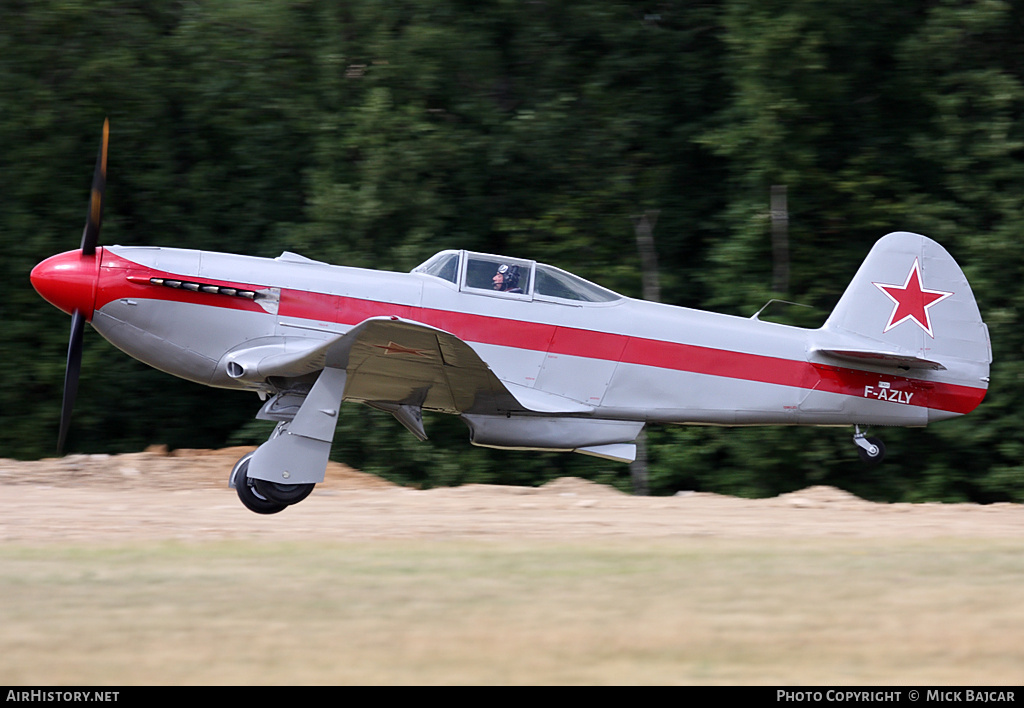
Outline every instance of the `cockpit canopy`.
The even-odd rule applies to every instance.
[[[438,253],[411,271],[433,276],[452,283],[461,291],[505,297],[510,299],[568,301],[576,303],[593,303],[612,302],[622,299],[621,295],[555,267],[529,260],[460,250],[447,250]]]

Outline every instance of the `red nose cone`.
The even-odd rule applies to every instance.
[[[33,286],[44,299],[65,312],[72,314],[77,310],[85,317],[87,321],[91,321],[94,306],[99,265],[102,249],[97,248],[95,255],[85,256],[78,249],[50,257],[37,265],[32,271],[30,277]]]

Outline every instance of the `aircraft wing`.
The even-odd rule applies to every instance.
[[[482,358],[465,342],[451,333],[413,321],[388,318],[372,318],[358,325],[345,335],[327,357],[328,366],[348,353],[345,368],[349,376],[344,398],[348,400],[377,401],[416,406],[446,413],[502,413],[512,411],[529,411],[549,413],[587,412],[593,407],[563,397],[500,380]]]
[[[348,376],[344,399],[409,405],[452,414],[483,410],[525,410],[471,347],[453,334],[416,322],[387,318],[372,318],[361,323],[344,335],[327,353],[326,365],[346,369]]]
[[[455,414],[503,414],[507,412],[576,413],[592,411],[591,406],[561,396],[500,380],[471,346],[453,334],[418,322],[387,317],[376,317],[365,320],[345,333],[326,340],[316,340],[295,336],[252,342],[225,357],[227,370],[237,377],[259,382],[270,376],[297,377],[328,367],[347,371],[344,399],[366,402],[393,412],[396,407],[406,406]]]

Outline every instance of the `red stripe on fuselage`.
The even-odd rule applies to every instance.
[[[865,397],[865,390],[884,381],[891,390],[913,392],[912,396],[892,399],[910,405],[957,413],[969,413],[984,399],[986,389],[814,364],[804,361],[555,325],[520,321],[454,311],[440,310],[299,290],[281,289],[278,314],[283,317],[354,326],[370,317],[391,316],[415,321],[447,331],[469,342],[605,360],[860,397]],[[96,305],[97,309],[116,299],[136,297],[261,312],[259,304],[245,299],[128,282],[127,275],[184,279],[240,289],[259,290],[269,286],[184,276],[158,271],[107,253],[104,258]]]
[[[782,358],[542,323],[524,322],[483,315],[391,304],[367,300],[294,291],[282,291],[280,311],[282,316],[355,325],[370,317],[393,316],[420,322],[451,333],[469,342],[656,367],[673,370],[863,397],[867,386],[877,392],[879,381],[884,382],[890,391],[912,391],[912,396],[893,397],[892,401],[956,413],[968,413],[979,405],[986,393],[985,389],[938,382],[926,382],[906,377],[888,375]]]

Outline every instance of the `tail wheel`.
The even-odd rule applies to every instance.
[[[869,444],[868,448],[858,446],[858,452],[862,461],[868,464],[873,465],[879,464],[884,458],[886,453],[886,449],[884,444],[881,439],[873,437],[868,437],[864,440]]]

